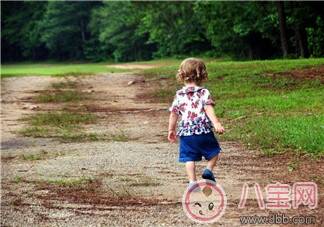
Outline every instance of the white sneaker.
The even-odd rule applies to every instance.
[[[200,188],[196,181],[194,182],[190,182],[188,183],[188,187],[187,187],[189,191],[192,187],[194,187],[196,188],[192,191],[194,192],[198,192],[202,190]]]

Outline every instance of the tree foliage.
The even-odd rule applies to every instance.
[[[188,2],[97,2],[84,1],[78,2],[65,1],[33,2],[5,2],[1,1],[2,27],[1,42],[2,61],[9,61],[49,59],[66,60],[86,60],[99,61],[110,59],[117,61],[148,60],[157,57],[188,55],[228,56],[244,59],[261,59],[279,57],[316,57],[324,55],[324,8],[322,2],[206,2],[202,1]]]
[[[138,28],[143,32],[141,33],[149,33],[149,42],[157,44],[158,48],[154,55],[159,57],[176,55],[187,54],[195,54],[203,52],[211,48],[210,43],[206,38],[204,34],[204,29],[198,18],[198,14],[195,14],[194,8],[195,2],[176,2],[172,4],[169,2],[155,2],[146,5],[144,15]]]
[[[40,41],[45,43],[50,52],[52,57],[62,59],[66,58],[75,59],[81,59],[85,58],[85,46],[90,37],[88,26],[90,20],[91,10],[97,5],[91,2],[58,2],[50,1],[47,5],[44,15],[40,23],[41,35]]]
[[[111,51],[111,56],[117,61],[126,61],[146,59],[150,59],[155,49],[155,45],[148,43],[148,32],[140,32],[139,25],[144,15],[144,12],[140,10],[138,3],[124,2],[106,2],[103,7],[99,8],[93,12],[93,19],[90,25],[90,29],[96,32],[99,38],[100,45]]]

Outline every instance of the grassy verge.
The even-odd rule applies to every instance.
[[[53,76],[84,75],[94,74],[99,73],[109,73],[122,72],[129,71],[126,69],[121,69],[115,68],[110,66],[105,63],[84,63],[80,64],[74,63],[19,63],[17,64],[3,64],[1,67],[1,77],[3,78],[7,77],[20,76],[36,75]]]
[[[324,98],[324,92],[323,85],[318,78],[323,79],[323,75],[318,75],[313,79],[297,79],[284,72],[299,69],[301,74],[311,74],[310,68],[324,67],[324,58],[319,59],[277,60],[239,62],[210,60],[206,61],[209,74],[209,80],[205,85],[211,92],[216,102],[215,109],[217,116],[221,117],[228,132],[222,138],[230,140],[241,140],[251,147],[259,148],[266,154],[271,155],[291,150],[298,153],[305,153],[316,157],[324,155],[324,108],[323,104]],[[180,61],[157,68],[144,70],[146,76],[174,78]],[[157,97],[165,96],[169,93],[162,89],[155,92]],[[173,97],[174,92],[170,92],[168,96]],[[178,89],[183,85],[177,85]]]

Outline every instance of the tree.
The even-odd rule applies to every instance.
[[[288,47],[286,27],[286,17],[284,7],[284,3],[280,1],[277,1],[276,3],[278,14],[280,31],[280,35],[281,45],[283,57],[285,57],[285,59],[288,55]]]
[[[44,44],[40,40],[40,33],[38,29],[38,24],[43,15],[44,10],[46,3],[42,2],[38,3],[34,2],[1,2],[1,10],[2,18],[1,22],[2,30],[1,36],[2,52],[2,58],[6,60],[21,60],[25,58],[36,60],[46,56],[47,52],[44,48]]]
[[[268,58],[275,55],[277,50],[277,38],[274,34],[275,15],[271,4],[255,2],[198,2],[195,11],[200,19],[206,30],[206,35],[219,55],[230,55],[239,58]]]
[[[84,47],[87,41],[90,37],[90,33],[87,27],[90,19],[91,10],[100,3],[86,2],[49,2],[47,6],[46,11],[40,25],[41,25],[42,35],[41,39],[50,51],[52,57],[60,59],[84,59]]]
[[[211,46],[209,41],[204,34],[204,29],[197,17],[194,11],[194,2],[173,2],[171,5],[170,2],[156,2],[152,3],[146,4],[144,10],[145,14],[141,21],[140,27],[140,31],[149,33],[149,42],[157,44],[158,48],[157,52],[153,54],[159,57],[176,55],[187,54],[193,54],[202,53],[208,50],[210,50]]]
[[[288,27],[292,28],[294,35],[292,38],[292,42],[294,49],[295,47],[295,52],[296,56],[305,57],[309,57],[310,54],[314,55],[314,52],[312,50],[312,45],[314,44],[312,41],[312,31],[319,31],[321,28],[321,23],[317,23],[322,20],[324,13],[323,4],[316,2],[287,2],[287,7]],[[316,39],[319,39],[323,38],[324,34],[320,32],[317,32]],[[315,45],[321,45],[317,40]]]
[[[263,59],[281,56],[288,57],[318,57],[324,55],[324,8],[322,2],[208,2],[204,1],[188,2],[141,2],[127,1],[123,2],[57,1],[33,2],[29,1],[17,2],[2,2],[1,7],[2,21],[1,45],[2,61],[52,59],[102,61],[108,59],[119,61],[148,60],[156,57],[197,55],[220,56],[228,56],[241,59]]]
[[[98,34],[101,45],[106,47],[107,50],[111,50],[111,54],[116,61],[128,61],[145,59],[149,59],[152,57],[152,53],[155,49],[155,45],[151,43],[148,43],[148,32],[139,31],[139,25],[143,17],[143,11],[139,10],[139,3],[125,2],[106,2],[103,7],[99,8],[93,12],[92,20],[90,24],[90,27],[93,32]]]

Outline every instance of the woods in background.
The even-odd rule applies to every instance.
[[[161,57],[189,55],[197,55],[215,57],[226,56],[242,59],[263,59],[281,57],[317,57],[324,56],[324,8],[322,2],[171,2],[52,2],[1,2],[1,47],[2,61],[41,60],[51,59],[56,60],[84,60],[99,61],[112,59],[118,61],[148,60],[154,58]]]

